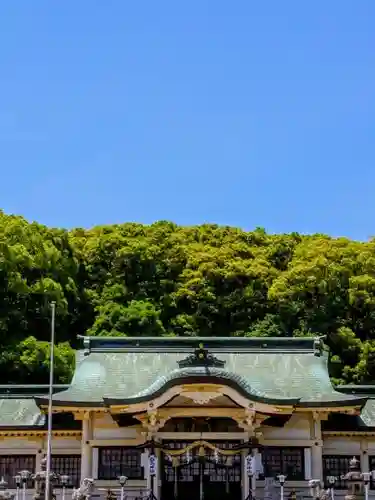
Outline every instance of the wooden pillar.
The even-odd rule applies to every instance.
[[[242,453],[242,500],[245,500],[248,496],[250,491],[250,487],[251,487],[248,474],[247,475],[246,457],[248,454],[248,449],[243,449],[241,455]],[[245,442],[247,441],[246,439]]]
[[[148,495],[150,492],[151,494],[152,486],[152,481],[149,468],[149,458],[151,454],[151,450],[148,448],[145,452],[144,456],[145,458],[145,471],[146,485]],[[154,479],[154,483],[155,485],[155,481]]]
[[[304,451],[304,459],[305,471],[305,475],[304,479],[307,480],[311,480],[312,478],[312,452],[311,448],[305,448]]]
[[[361,451],[360,460],[361,472],[370,472],[369,469],[369,465],[368,446],[368,442],[366,439],[362,439],[360,443],[360,447]]]
[[[321,427],[321,420],[320,416],[318,412],[314,412],[312,416],[312,420],[311,437],[314,442],[311,449],[311,465],[312,479],[323,480],[323,447]]]
[[[247,470],[246,457],[253,454],[253,451],[251,447],[242,450],[242,494],[242,500],[245,500],[249,495],[252,488],[254,493],[254,486],[255,473],[253,479],[253,484],[251,484],[249,476]],[[247,431],[243,440],[244,443],[247,443],[251,438],[254,432]]]
[[[161,475],[162,467],[162,453],[159,447],[158,449],[155,449],[155,453],[157,460],[157,469],[154,484],[154,494],[158,500],[161,498],[161,491],[162,473]]]
[[[92,414],[89,412],[85,412],[82,422],[82,430],[81,453],[81,481],[86,478],[92,478],[92,450],[90,442],[93,438],[92,419]]]
[[[42,441],[40,447],[38,450],[36,454],[35,461],[35,471],[31,471],[34,472],[39,472],[41,469],[41,462],[45,454],[43,450],[44,446],[44,444]]]

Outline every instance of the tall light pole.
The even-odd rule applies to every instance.
[[[277,476],[278,482],[279,480],[280,488],[280,500],[284,500],[284,487],[286,480],[287,476],[282,474],[281,474]]]
[[[46,475],[45,492],[45,500],[49,500],[50,496],[50,478],[51,472],[52,432],[52,416],[53,394],[54,365],[54,355],[55,333],[55,304],[54,300],[51,304],[51,327],[50,350],[50,360],[49,383],[48,415],[47,451]]]

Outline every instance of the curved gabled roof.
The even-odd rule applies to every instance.
[[[213,383],[226,385],[233,388],[244,396],[253,400],[272,404],[289,405],[297,404],[300,400],[299,398],[281,397],[273,397],[264,392],[251,387],[248,381],[241,376],[235,373],[229,372],[221,368],[197,366],[196,367],[180,368],[158,378],[146,389],[127,398],[104,398],[105,404],[132,404],[150,400],[156,398],[175,385],[193,383]]]
[[[317,339],[307,338],[299,339],[245,338],[178,338],[84,338],[85,349],[79,351],[76,370],[70,388],[54,395],[54,405],[69,406],[98,406],[114,401],[130,404],[151,399],[171,386],[182,381],[196,382],[204,379],[234,387],[249,399],[287,405],[294,404],[305,406],[356,406],[364,403],[366,399],[343,394],[334,390],[329,379],[327,368],[327,357],[322,353],[321,344]],[[201,344],[218,361],[196,362],[186,361]],[[40,399],[40,403],[46,402]]]

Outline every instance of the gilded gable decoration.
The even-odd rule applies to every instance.
[[[208,350],[204,348],[203,343],[199,344],[199,348],[194,351],[194,353],[188,356],[184,359],[178,362],[179,368],[184,368],[202,366],[222,368],[225,366],[225,361],[220,360],[211,354]]]

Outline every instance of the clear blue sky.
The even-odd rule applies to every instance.
[[[258,1],[198,0],[180,1],[72,0],[2,1],[0,8],[0,139],[1,169],[0,208],[49,225],[68,227],[131,221],[150,223],[164,218],[182,224],[212,222],[250,228],[261,226],[272,232],[322,232],[362,239],[375,235],[375,0]]]

